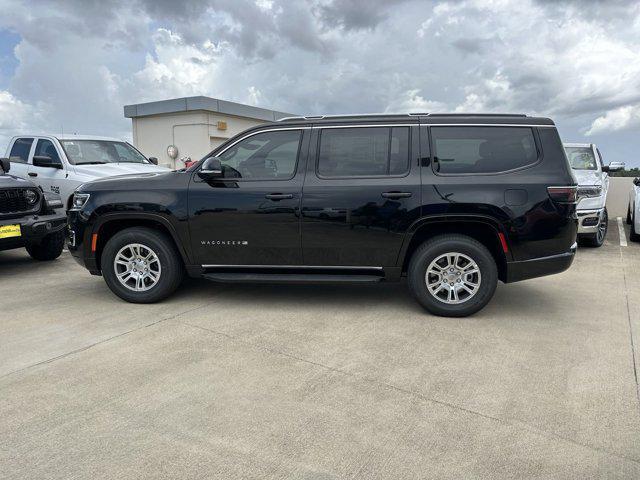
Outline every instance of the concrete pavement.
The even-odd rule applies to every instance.
[[[23,251],[0,252],[0,472],[7,479],[78,478],[291,478],[312,479],[355,478],[640,478],[640,405],[637,378],[640,332],[640,243],[621,248],[614,220],[602,249],[580,249],[572,269],[560,275],[499,287],[492,303],[478,315],[464,319],[430,317],[411,299],[404,285],[346,286],[247,286],[188,281],[177,295],[160,305],[129,305],[112,296],[101,278],[90,276],[67,256],[48,264],[32,262]]]

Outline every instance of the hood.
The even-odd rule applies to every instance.
[[[30,181],[23,179],[7,174],[0,174],[0,188],[21,188],[36,187],[36,185]]]
[[[73,168],[77,174],[90,177],[88,180],[130,174],[167,172],[171,169],[150,164],[134,163],[105,163],[107,164],[81,165],[74,165]]]
[[[579,186],[592,185],[598,185],[602,184],[602,172],[595,170],[578,170],[574,169],[573,173],[578,182]]]

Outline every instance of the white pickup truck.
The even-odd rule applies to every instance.
[[[564,147],[568,159],[578,183],[578,194],[579,198],[577,207],[578,225],[578,239],[581,244],[594,247],[600,247],[604,242],[608,227],[608,215],[606,204],[609,185],[609,179],[608,172],[624,169],[625,164],[621,162],[613,162],[608,165],[604,164],[601,153],[595,144],[579,143],[565,143]]]
[[[169,171],[169,169],[157,166],[157,159],[153,158],[148,159],[130,144],[118,139],[105,137],[76,135],[22,135],[11,138],[5,155],[11,161],[11,173],[15,176],[30,180],[37,185],[45,192],[52,192],[60,196],[66,209],[70,209],[70,203],[74,190],[81,184],[101,178],[133,173]]]

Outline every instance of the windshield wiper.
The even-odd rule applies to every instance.
[[[92,161],[90,162],[84,162],[76,163],[76,165],[88,165],[101,164],[105,164],[108,162],[98,161]]]

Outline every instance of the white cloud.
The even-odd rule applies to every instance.
[[[640,128],[640,105],[635,105],[631,106],[625,106],[609,111],[595,119],[586,133],[586,135],[592,135],[615,131],[618,131],[633,128]]]

